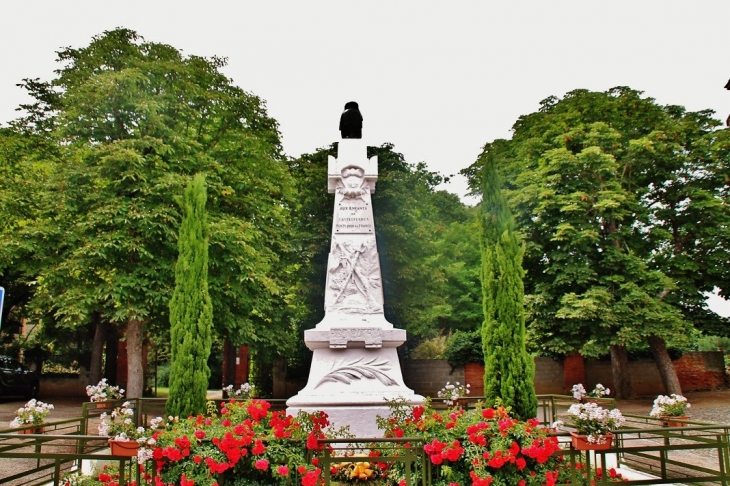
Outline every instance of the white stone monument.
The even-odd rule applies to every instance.
[[[406,341],[406,331],[394,328],[384,317],[382,282],[375,235],[371,195],[374,191],[378,175],[377,157],[367,159],[367,147],[363,139],[341,139],[337,159],[330,156],[328,164],[328,191],[335,194],[333,224],[325,294],[325,318],[313,329],[304,332],[305,345],[314,352],[307,386],[287,401],[287,413],[294,415],[300,410],[311,412],[322,410],[328,414],[331,428],[348,427],[356,437],[382,437],[382,432],[377,428],[376,417],[390,415],[385,401],[400,398],[413,405],[423,404],[424,398],[404,385],[396,348]]]

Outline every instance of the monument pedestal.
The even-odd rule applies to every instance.
[[[358,437],[382,437],[382,432],[377,428],[376,417],[390,415],[386,400],[400,399],[412,405],[422,404],[425,400],[404,385],[396,348],[406,341],[406,330],[396,329],[384,318],[382,284],[374,227],[371,199],[377,179],[377,158],[366,159],[366,146],[360,139],[340,141],[337,160],[331,157],[328,164],[328,190],[336,194],[325,298],[325,317],[314,329],[305,331],[305,345],[314,352],[307,386],[287,401],[287,413],[294,415],[300,410],[309,412],[326,411],[333,429],[349,425],[351,433]]]

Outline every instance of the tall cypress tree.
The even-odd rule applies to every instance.
[[[208,290],[208,232],[206,212],[206,197],[205,177],[199,173],[187,187],[181,202],[183,218],[179,234],[178,247],[179,253],[175,271],[175,288],[170,302],[171,350],[170,392],[166,407],[167,415],[186,417],[204,412],[206,403],[206,393],[210,372],[207,363],[212,343],[212,305]]]
[[[525,342],[524,294],[522,261],[524,248],[515,231],[512,215],[501,193],[500,183],[492,155],[487,152],[484,156],[484,166],[482,184],[481,225],[482,283],[484,314],[485,318],[482,327],[482,340],[485,359],[484,391],[487,405],[492,406],[499,400],[506,406],[511,406],[515,416],[524,419],[536,417],[537,400],[534,388],[534,359],[527,353]]]

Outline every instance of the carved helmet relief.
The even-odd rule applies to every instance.
[[[341,174],[341,181],[338,185],[338,192],[342,194],[346,198],[363,198],[364,194],[369,193],[369,187],[364,178],[365,172],[362,168],[354,165],[350,165],[342,169]]]

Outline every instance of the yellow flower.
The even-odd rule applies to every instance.
[[[366,480],[373,474],[373,470],[369,468],[371,463],[365,462],[360,462],[355,464],[350,474],[350,479],[354,479],[357,478],[362,480]]]

